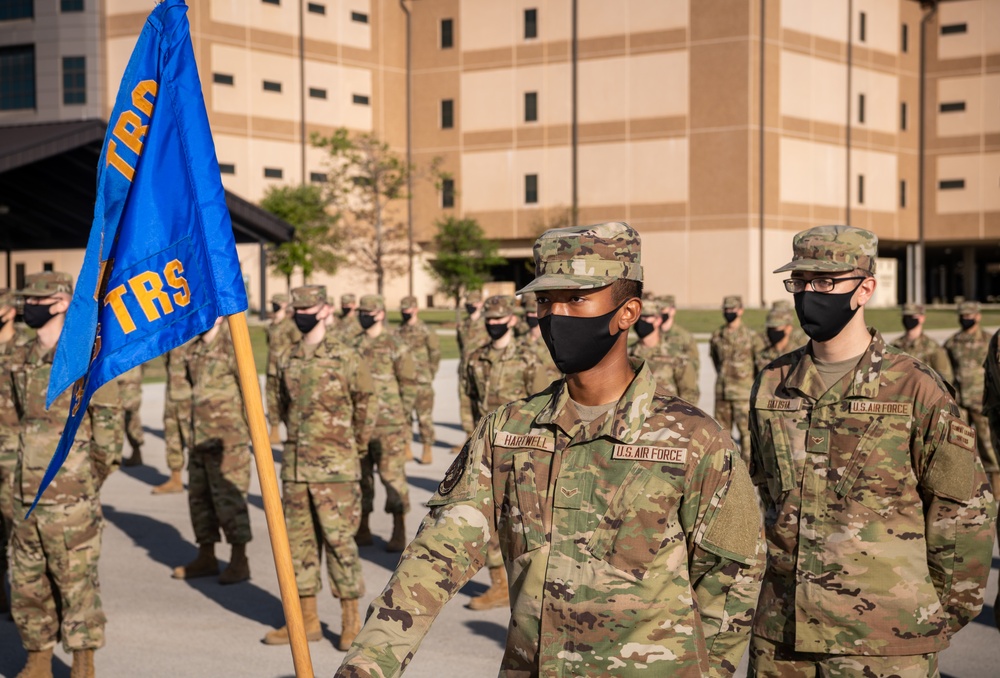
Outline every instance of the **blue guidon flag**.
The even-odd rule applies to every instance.
[[[67,388],[73,387],[71,408],[59,443],[40,486],[39,497],[63,464],[91,397],[99,387],[132,368],[170,350],[212,327],[217,317],[244,312],[248,305],[196,64],[183,0],[164,0],[147,19],[122,78],[100,158],[94,218],[85,257],[53,363],[47,397],[47,407]]]

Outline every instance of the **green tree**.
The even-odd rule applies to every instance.
[[[327,201],[320,186],[311,184],[270,187],[260,203],[262,208],[284,220],[296,228],[292,240],[270,248],[269,257],[272,269],[285,277],[287,287],[291,287],[291,277],[297,270],[301,270],[306,285],[314,272],[319,271],[334,274],[344,258],[340,251],[342,244],[342,235],[338,226],[338,215],[330,213]]]
[[[439,290],[453,298],[458,310],[463,295],[468,291],[480,289],[489,278],[490,267],[506,264],[506,260],[497,254],[497,242],[487,238],[476,219],[448,217],[436,222],[437,229],[433,241],[436,251],[436,258],[428,263],[428,269],[438,281]]]

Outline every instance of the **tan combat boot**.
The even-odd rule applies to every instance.
[[[390,538],[385,547],[385,552],[401,552],[406,546],[406,539],[404,518],[404,514],[400,513],[393,514],[393,530]]]
[[[73,655],[70,678],[95,678],[94,657],[94,649],[87,649],[85,650],[77,650],[73,651]]]
[[[282,444],[280,433],[280,425],[272,425],[270,428],[270,444],[273,446]]]
[[[172,470],[170,478],[168,480],[152,489],[151,494],[155,495],[175,493],[183,492],[184,488],[180,470]]]
[[[473,610],[484,610],[502,607],[509,607],[509,595],[507,583],[506,571],[504,566],[488,568],[491,580],[491,586],[487,591],[470,601],[467,607]]]
[[[250,579],[250,572],[248,560],[246,556],[246,544],[233,544],[229,564],[219,577],[219,583],[225,585],[239,583]]]
[[[28,651],[27,661],[22,671],[18,674],[16,678],[53,678],[52,667],[53,648],[37,651]]]
[[[342,623],[342,633],[337,647],[342,651],[347,651],[350,647],[359,632],[361,627],[357,599],[341,599]]]
[[[125,467],[134,467],[143,465],[141,450],[141,447],[134,447],[132,450],[132,455],[128,458],[122,460],[121,465]]]
[[[217,575],[219,571],[218,561],[214,552],[214,543],[209,544],[199,545],[199,552],[195,559],[189,563],[183,566],[176,567],[173,572],[172,577],[176,579],[190,579]]]
[[[423,454],[420,463],[424,465],[428,465],[432,463],[433,459],[433,444],[425,442],[423,445]]]
[[[317,610],[317,602],[314,596],[300,598],[301,606],[307,642],[314,642],[322,639],[322,630]],[[289,633],[286,625],[267,633],[262,642],[268,645],[286,645],[290,643]]]
[[[412,442],[411,437],[408,437],[405,442],[405,462],[414,461],[414,456],[412,450]]]
[[[368,546],[373,544],[373,537],[369,525],[369,513],[363,513],[360,522],[358,530],[354,538],[357,545],[360,546]]]

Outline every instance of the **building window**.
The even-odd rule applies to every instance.
[[[440,116],[441,114],[441,129],[452,129],[454,126],[454,101],[450,99],[441,100]]]
[[[261,1],[265,4],[280,5],[280,0],[263,0]]]
[[[455,204],[455,188],[454,179],[448,178],[442,179],[441,200],[442,208],[453,208]]]
[[[861,124],[865,123],[865,94],[858,94],[858,123]]]
[[[859,42],[866,42],[866,12],[859,12],[859,25],[858,30]]]
[[[86,104],[86,62],[85,57],[63,57],[62,61],[63,75],[63,101],[64,105]]]
[[[908,127],[908,106],[906,102],[900,102],[900,128],[902,131],[906,131]]]
[[[84,12],[84,0],[60,0],[60,9],[62,13],[80,12]]]
[[[279,168],[270,168],[264,167],[264,177],[272,179],[279,179],[283,178],[283,170]]]
[[[902,24],[901,29],[900,48],[902,53],[908,53],[908,24]]]
[[[54,271],[54,266],[53,262],[52,262],[46,261],[48,262],[43,262],[43,272],[50,272]]]
[[[327,90],[319,88],[309,88],[309,97],[312,98],[323,99],[327,99]]]
[[[453,47],[453,19],[448,18],[440,20],[440,45],[441,49],[448,49]]]
[[[857,201],[859,205],[863,205],[865,201],[864,188],[864,175],[858,175],[857,190]]]
[[[33,45],[0,47],[0,110],[30,109],[35,107],[35,58]]]
[[[234,76],[229,74],[213,73],[213,83],[217,84],[226,85],[234,85]]]
[[[940,180],[938,186],[940,190],[948,190],[965,189],[965,183],[964,179],[952,179],[950,180]]]
[[[947,102],[939,104],[939,112],[943,113],[958,112],[962,112],[966,110],[966,104],[963,100],[962,102]]]
[[[235,164],[227,163],[219,163],[219,169],[221,174],[235,175]]]
[[[360,105],[369,105],[370,101],[368,95],[352,94],[352,103]]]
[[[17,289],[23,289],[25,285],[26,267],[25,263],[15,263],[15,284]]]
[[[317,3],[308,3],[307,8],[308,12],[317,14],[322,15],[326,15],[326,9],[325,5]]]
[[[367,14],[355,11],[351,11],[351,20],[355,22],[367,24],[368,22],[368,16]]]
[[[525,176],[525,204],[538,204],[538,174],[530,174]]]
[[[326,173],[320,172],[310,172],[310,181],[314,183],[323,183],[327,182],[328,178]]]
[[[537,103],[538,99],[537,92],[526,92],[524,95],[524,122],[536,122],[538,119],[538,114]]]
[[[33,17],[33,0],[4,0],[0,2],[0,21],[14,20]]]
[[[537,9],[526,9],[524,12],[524,39],[532,39],[537,38],[538,33],[537,14]]]
[[[946,35],[963,34],[967,33],[967,24],[965,23],[942,25],[940,29],[940,35]]]
[[[899,203],[900,208],[905,208],[907,204],[907,184],[905,180],[900,180],[900,185],[899,190],[900,194]]]
[[[282,90],[282,84],[279,82],[263,80],[263,91],[275,92],[280,93]]]

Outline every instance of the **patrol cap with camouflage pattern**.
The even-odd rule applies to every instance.
[[[465,303],[472,304],[480,304],[483,300],[482,290],[471,290],[466,293],[465,298]]]
[[[660,302],[650,299],[652,300],[644,300],[642,303],[641,316],[654,316],[658,315],[667,308]]]
[[[623,222],[607,222],[594,225],[549,230],[542,234],[534,243],[535,279],[518,292],[560,289],[595,289],[607,286],[619,279],[643,280],[641,261],[641,241],[639,233]]]
[[[523,293],[521,300],[521,305],[525,312],[526,313],[537,313],[537,301],[536,296],[533,292]]]
[[[908,303],[903,305],[902,310],[902,315],[907,316],[925,315],[925,308],[923,304]]]
[[[274,294],[271,298],[271,302],[279,304],[285,304],[289,302],[289,295],[280,293],[278,294]]]
[[[516,305],[516,301],[513,296],[505,295],[496,295],[490,297],[485,301],[483,309],[483,316],[487,319],[493,319],[509,317],[513,314]]]
[[[774,273],[790,271],[806,271],[835,273],[852,271],[858,269],[875,275],[878,239],[874,233],[855,227],[840,225],[818,226],[798,233],[793,240],[793,258],[791,262],[775,270]]]
[[[19,292],[22,296],[35,297],[48,297],[61,292],[72,295],[73,288],[72,277],[67,273],[49,271],[30,274],[25,278],[25,285]]]
[[[291,291],[291,306],[296,309],[301,309],[310,308],[319,304],[325,304],[327,301],[327,291],[325,286],[321,285],[308,285],[295,288]]]
[[[724,297],[723,304],[723,309],[732,308],[742,308],[743,306],[742,297],[739,295],[728,295]]]
[[[793,315],[792,311],[786,308],[772,308],[768,313],[766,320],[766,327],[772,328],[783,327],[793,324]]]
[[[418,306],[418,301],[416,297],[411,295],[412,296],[406,296],[401,299],[400,306],[400,310],[412,309],[416,309]]]
[[[658,299],[661,305],[661,311],[665,311],[672,308],[676,307],[675,295],[661,295]]]
[[[786,299],[780,299],[772,302],[772,309],[783,309],[792,312],[794,308],[792,303]]]
[[[958,315],[975,315],[981,313],[981,304],[977,301],[964,301],[958,305]]]
[[[361,297],[358,307],[358,310],[370,313],[385,309],[385,304],[382,296],[370,294]]]
[[[342,294],[340,298],[340,302],[342,306],[352,305],[357,303],[356,295],[349,293],[345,294]]]

